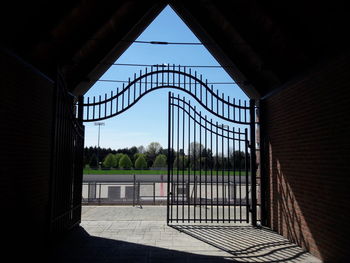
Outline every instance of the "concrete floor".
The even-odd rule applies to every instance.
[[[83,208],[81,227],[75,230],[54,249],[52,262],[153,262],[270,262],[321,262],[299,247],[277,234],[266,229],[256,229],[247,225],[227,224],[180,224],[172,226],[166,226],[166,206],[144,206],[142,209],[138,207],[108,206],[97,207],[89,206]]]

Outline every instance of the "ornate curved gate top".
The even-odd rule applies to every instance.
[[[83,104],[84,111],[83,122],[91,122],[110,118],[124,112],[138,102],[142,97],[151,92],[159,89],[166,88],[178,89],[190,95],[202,106],[211,113],[224,120],[240,124],[250,124],[249,112],[250,108],[246,101],[236,100],[223,94],[219,94],[219,91],[208,85],[208,81],[203,79],[202,74],[198,75],[196,70],[193,75],[191,68],[187,68],[182,66],[164,66],[156,65],[145,69],[143,73],[140,69],[138,77],[135,72],[132,80],[129,78],[127,86],[125,83],[120,91],[117,87],[116,94],[112,91],[109,95],[105,94],[104,97],[100,97],[87,98]]]

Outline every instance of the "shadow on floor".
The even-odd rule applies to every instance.
[[[82,262],[86,263],[93,262],[97,263],[118,262],[126,262],[130,263],[135,262],[145,262],[149,263],[158,262],[164,262],[168,263],[175,262],[202,262],[206,263],[213,262],[217,263],[234,262],[233,260],[217,256],[211,256],[199,255],[167,249],[121,241],[98,237],[89,235],[81,226],[71,231],[71,233],[52,248],[48,262],[64,263],[69,262]]]
[[[316,262],[320,262],[308,253],[304,251],[298,246],[285,239],[285,238],[270,230],[262,228],[254,228],[250,226],[225,226],[191,225],[172,225],[171,227],[177,230],[213,246],[232,255],[229,258],[235,262]]]

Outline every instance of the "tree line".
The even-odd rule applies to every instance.
[[[160,143],[156,142],[151,142],[146,148],[143,146],[118,149],[119,150],[113,150],[109,148],[85,147],[84,152],[84,165],[87,166],[87,165],[91,168],[96,168],[100,166],[107,168],[114,168],[127,169],[134,168],[138,169],[157,168],[167,168],[167,156],[168,152],[167,149],[163,149]]]
[[[178,151],[180,152],[172,151],[171,156],[173,167],[174,168],[182,170],[186,169],[197,170],[212,170],[240,170],[249,169],[250,161],[250,154],[242,151],[234,150],[230,149],[229,152],[224,154],[219,152],[219,153],[214,154],[212,150],[204,147],[203,145],[197,142],[190,143],[189,151],[187,154],[183,152],[183,148]]]
[[[117,150],[93,147],[86,147],[84,150],[84,165],[92,168],[96,168],[100,166],[105,168],[128,169],[134,168],[137,169],[147,169],[151,168],[158,169],[166,169],[169,157],[173,167],[173,168],[182,170],[185,169],[197,170],[201,169],[226,170],[242,170],[249,168],[250,160],[250,154],[239,151],[235,151],[231,150],[225,154],[219,153],[213,154],[212,150],[205,147],[197,142],[192,142],[189,148],[189,152],[185,153],[183,149],[176,151],[173,148],[170,152],[170,156],[168,156],[168,149],[163,149],[159,142],[152,142],[146,147],[143,146],[119,149]]]

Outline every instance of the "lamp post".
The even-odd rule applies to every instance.
[[[101,126],[103,126],[106,124],[103,122],[95,122],[94,125],[97,126],[98,126],[98,144],[97,157],[99,169],[101,168],[101,165],[99,157],[100,141],[100,130]]]

